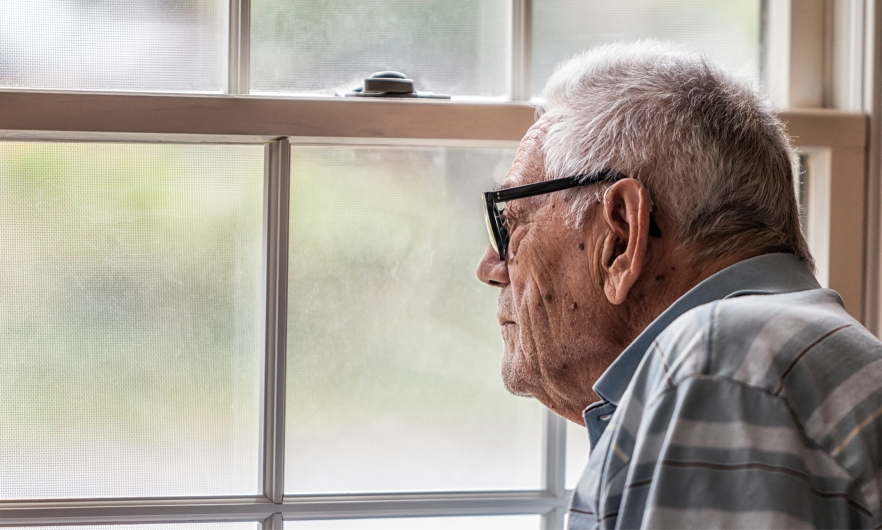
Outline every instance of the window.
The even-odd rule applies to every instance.
[[[503,177],[535,112],[530,105],[554,64],[585,47],[613,40],[655,36],[689,43],[760,76],[762,42],[761,2],[626,1],[569,2],[530,0],[331,2],[264,0],[159,0],[121,5],[110,1],[11,0],[0,18],[0,321],[0,516],[4,524],[238,528],[410,527],[562,528],[567,498],[587,457],[586,435],[533,402],[505,394],[497,373],[501,344],[494,322],[495,293],[473,280],[474,266],[487,243],[476,194]],[[789,113],[785,116],[806,152],[830,154],[830,178],[851,183],[827,203],[817,194],[809,203],[829,204],[830,232],[855,215],[844,207],[863,191],[864,115]],[[414,78],[418,90],[452,94],[452,101],[339,98],[378,70],[401,70]],[[850,257],[863,254],[863,231],[858,245],[829,238],[829,282],[834,288],[851,280]]]

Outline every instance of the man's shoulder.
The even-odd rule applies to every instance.
[[[684,314],[659,336],[639,375],[652,380],[645,388],[650,399],[675,391],[684,402],[696,403],[684,397],[699,384],[705,396],[728,396],[701,404],[702,419],[714,425],[731,425],[732,433],[751,432],[749,426],[781,427],[781,417],[771,418],[771,411],[784,409],[786,422],[798,431],[807,448],[815,449],[846,472],[857,489],[849,494],[870,508],[878,521],[882,514],[882,343],[845,312],[836,292],[816,289],[786,294],[734,297],[698,307]],[[698,417],[696,410],[680,412],[690,418]],[[751,396],[747,401],[738,402],[738,396]]]
[[[838,367],[844,362],[861,365],[882,359],[882,344],[843,309],[840,298],[834,291],[823,289],[811,290],[781,294],[737,296],[697,307],[685,313],[660,334],[655,344],[656,354],[664,357],[666,363],[677,368],[673,376],[680,378],[697,375],[721,377],[779,394],[788,387],[788,379],[796,380],[803,369],[824,372]]]
[[[708,333],[706,373],[729,378],[749,386],[763,388],[777,395],[803,392],[809,388],[811,392],[826,394],[830,388],[821,388],[814,384],[819,378],[835,380],[834,373],[840,371],[844,363],[852,369],[882,360],[882,343],[844,310],[839,294],[824,288],[783,294],[736,297],[720,301],[711,307]],[[813,382],[806,381],[804,377],[814,373]]]

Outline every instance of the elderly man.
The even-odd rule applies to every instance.
[[[476,269],[481,281],[501,289],[497,314],[505,347],[501,370],[506,387],[513,393],[536,398],[562,416],[587,427],[592,447],[589,464],[573,496],[569,516],[570,528],[657,527],[879,527],[882,523],[882,344],[844,311],[839,296],[815,282],[812,259],[801,231],[793,186],[794,158],[781,124],[753,90],[698,55],[652,43],[602,47],[563,64],[549,81],[539,119],[524,137],[511,169],[499,190],[484,194],[491,245]]]

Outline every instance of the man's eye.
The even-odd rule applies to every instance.
[[[515,221],[511,218],[503,213],[502,218],[502,225],[505,230],[509,232],[511,232],[512,229]]]

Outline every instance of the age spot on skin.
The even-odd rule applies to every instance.
[[[553,297],[551,293],[546,293],[544,296],[545,300],[549,302],[553,301]]]
[[[658,282],[660,282],[664,280],[664,275],[659,275],[654,279]]]
[[[578,304],[575,302],[573,302],[572,306],[571,304],[571,309],[574,310],[578,309]]]
[[[578,245],[579,250],[584,250],[585,246],[583,242],[580,242]]]

